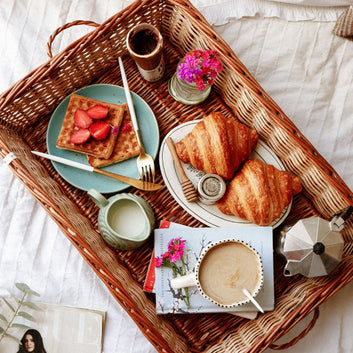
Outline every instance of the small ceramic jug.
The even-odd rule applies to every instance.
[[[116,249],[125,250],[135,249],[145,243],[154,228],[155,221],[153,211],[149,204],[142,198],[134,194],[124,193],[118,194],[107,199],[94,189],[89,189],[88,194],[93,201],[99,206],[100,210],[98,216],[98,228],[104,240],[112,247]]]

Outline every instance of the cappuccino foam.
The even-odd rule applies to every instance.
[[[252,295],[259,286],[261,281],[261,264],[256,254],[247,246],[239,242],[226,242],[215,246],[206,253],[201,263],[199,270],[199,279],[201,287],[205,294],[221,304],[225,305],[229,305],[248,300],[242,291],[245,287]]]

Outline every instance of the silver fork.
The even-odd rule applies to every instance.
[[[147,154],[145,151],[140,137],[139,130],[134,107],[126,76],[122,60],[120,57],[118,58],[125,94],[126,98],[133,125],[136,135],[140,153],[137,159],[137,165],[140,176],[143,181],[154,182],[155,176],[155,168],[154,161],[151,155]]]

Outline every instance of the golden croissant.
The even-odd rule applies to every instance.
[[[258,135],[256,130],[250,129],[235,119],[229,119],[221,113],[217,112],[209,115],[195,125],[191,132],[186,135],[182,141],[176,143],[176,150],[179,157],[184,163],[190,163],[197,169],[208,173],[217,174],[226,180],[230,180],[241,164],[247,159],[254,148],[255,148],[258,141]]]
[[[280,216],[285,207],[291,202],[292,196],[301,192],[302,187],[299,179],[286,171],[282,171],[257,159],[253,159],[247,161],[231,181],[224,196],[217,204],[220,211],[229,215],[234,215],[261,226],[269,225]]]

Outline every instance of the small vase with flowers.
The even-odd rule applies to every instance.
[[[169,92],[174,99],[184,104],[193,105],[203,102],[209,95],[213,84],[218,75],[222,71],[223,67],[219,55],[219,53],[213,50],[201,50],[197,49],[187,53],[179,63],[177,69],[169,83]]]

